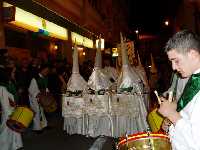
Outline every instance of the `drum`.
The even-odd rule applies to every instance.
[[[17,132],[24,132],[27,127],[28,129],[28,127],[32,121],[32,120],[34,116],[34,112],[30,109],[26,107],[16,107],[14,111],[11,115],[9,119],[8,119],[6,123],[9,128]]]
[[[171,146],[170,141],[167,135],[158,133],[137,133],[139,134],[134,134],[129,136],[126,138],[122,138],[122,139],[118,144],[117,146],[118,150],[172,150]]]
[[[54,99],[53,95],[47,92],[47,94],[45,91],[44,93],[40,93],[38,96],[39,100],[39,102],[44,109],[44,111],[48,113],[55,112],[57,108],[57,104],[55,99]]]
[[[160,115],[157,113],[157,109],[155,109],[148,114],[148,119],[147,117],[148,121],[148,122],[153,133],[154,132],[158,132],[161,128],[164,118]]]

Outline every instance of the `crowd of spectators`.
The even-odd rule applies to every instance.
[[[6,50],[1,50],[0,58],[1,56],[0,69],[1,79],[0,83],[6,86],[9,92],[13,94],[14,96],[16,105],[20,105],[29,107],[30,106],[29,102],[28,91],[29,86],[32,79],[33,78],[38,75],[39,71],[41,65],[47,64],[49,66],[48,81],[48,88],[50,92],[55,98],[58,104],[58,108],[60,112],[61,110],[61,96],[63,92],[67,89],[67,83],[69,78],[70,78],[72,70],[72,64],[68,63],[66,59],[60,60],[53,60],[42,62],[40,58],[24,58],[20,60],[15,59],[7,54],[7,50],[5,49]],[[91,75],[93,69],[93,65],[92,61],[88,60],[88,61],[83,62],[83,64],[79,66],[80,73],[86,81],[88,80],[90,75]]]

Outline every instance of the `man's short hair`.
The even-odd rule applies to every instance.
[[[174,49],[178,52],[181,53],[185,53],[189,51],[191,49],[198,51],[200,54],[200,40],[199,36],[191,31],[187,30],[183,30],[179,32],[178,32],[171,37],[168,41],[165,47],[165,52],[167,52],[173,49]]]
[[[43,64],[42,63],[39,69],[39,71],[40,73],[43,69],[50,68],[50,65],[46,63]]]

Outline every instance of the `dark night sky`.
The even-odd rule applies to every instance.
[[[182,0],[127,0],[128,12],[129,20],[128,18],[129,28],[132,29],[139,28],[142,32],[149,33],[158,34],[160,30],[165,19],[168,18],[173,19],[176,13],[176,11],[178,7]]]

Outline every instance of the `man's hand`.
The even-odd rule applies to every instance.
[[[177,106],[176,102],[170,102],[164,98],[162,97],[161,96],[161,100],[160,109],[159,107],[158,112],[162,115],[167,118],[175,125],[176,122],[180,119],[181,119],[181,117],[179,113],[179,112],[176,111]]]
[[[169,127],[172,123],[169,119],[165,118],[162,124],[162,127],[161,128],[166,132],[168,132],[169,128]]]
[[[16,103],[13,101],[15,100],[13,100],[9,98],[8,97],[10,106],[15,107],[16,107]]]

